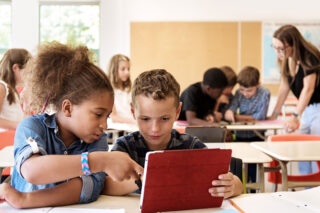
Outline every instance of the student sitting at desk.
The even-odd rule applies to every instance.
[[[14,146],[15,165],[13,172],[11,186],[7,184],[0,184],[0,199],[4,199],[12,206],[18,208],[28,208],[65,205],[91,202],[96,200],[103,189],[106,175],[120,181],[126,178],[139,178],[138,174],[142,173],[143,169],[127,155],[123,153],[115,153],[107,152],[108,148],[103,130],[107,128],[107,118],[111,112],[113,105],[113,89],[105,73],[89,60],[91,54],[85,46],[81,46],[73,48],[57,43],[51,43],[41,47],[34,63],[28,70],[29,74],[26,88],[32,90],[31,103],[34,109],[44,109],[47,104],[52,104],[57,112],[51,115],[45,114],[30,116],[21,122],[16,131]]]
[[[182,92],[180,99],[182,103],[182,108],[179,120],[187,120],[190,125],[195,125],[212,126],[215,121],[213,113],[217,100],[220,96],[223,90],[227,85],[227,79],[224,73],[218,68],[211,68],[205,72],[203,77],[203,81],[190,85],[187,89]]]
[[[134,82],[132,93],[132,111],[140,130],[118,139],[112,150],[128,153],[132,159],[142,166],[144,166],[147,151],[158,150],[194,149],[207,148],[198,138],[183,134],[178,133],[176,130],[172,129],[174,121],[178,118],[181,108],[181,103],[179,103],[179,98],[180,86],[171,74],[164,70],[152,70],[140,74]],[[230,173],[220,175],[218,180],[212,180],[212,188],[208,188],[208,192],[213,196],[221,196],[225,198],[241,194],[242,190],[242,183],[238,177]],[[107,177],[105,187],[104,193],[111,195],[123,195],[139,190],[134,180],[130,180],[122,182],[116,182]]]
[[[240,72],[238,76],[237,82],[239,83],[239,88],[236,92],[235,96],[232,101],[229,110],[226,111],[225,116],[225,120],[233,122],[237,121],[242,122],[257,120],[265,120],[266,118],[268,108],[270,99],[270,93],[268,89],[261,86],[259,81],[260,75],[259,70],[254,67],[248,66],[243,68]],[[236,134],[236,141],[259,141],[264,140],[259,137],[252,131],[237,131]],[[236,113],[239,108],[239,114]],[[263,134],[265,132],[260,132]]]
[[[237,76],[233,69],[231,67],[227,66],[224,66],[220,68],[222,70],[225,75],[227,79],[227,85],[222,92],[221,96],[218,98],[217,103],[214,109],[214,117],[216,120],[218,122],[224,119],[224,117],[223,117],[225,113],[229,108],[231,104],[232,100],[234,96],[232,93],[232,91],[237,82]]]

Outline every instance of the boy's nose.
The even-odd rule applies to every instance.
[[[155,120],[152,124],[152,130],[151,128],[152,132],[158,132],[160,128],[159,125],[160,124],[156,121]]]
[[[102,121],[99,126],[101,128],[104,130],[108,129],[107,128],[107,120],[103,121]]]

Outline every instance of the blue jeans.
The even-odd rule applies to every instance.
[[[299,133],[303,134],[320,135],[320,103],[316,103],[310,105],[306,107],[302,115],[300,123]],[[313,173],[318,171],[318,167],[316,163],[317,162],[298,162],[298,165],[300,174],[308,174]]]

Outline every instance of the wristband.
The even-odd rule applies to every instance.
[[[85,152],[81,154],[81,164],[84,175],[90,175],[92,174],[89,167],[88,158],[88,152]]]
[[[293,116],[297,118],[297,120],[300,120],[301,116],[297,113],[292,113]]]

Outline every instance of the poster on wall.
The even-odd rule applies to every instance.
[[[262,51],[263,51],[262,58],[263,56],[262,62],[263,62],[262,66],[263,70],[262,75],[262,82],[265,84],[280,84],[280,72],[279,68],[276,63],[276,55],[275,51],[271,47],[272,42],[273,34],[278,28],[286,24],[291,24],[297,27],[306,40],[307,40],[320,49],[320,21],[314,22],[307,23],[297,22],[293,23],[287,22],[264,22],[262,26],[262,40],[263,44]]]

